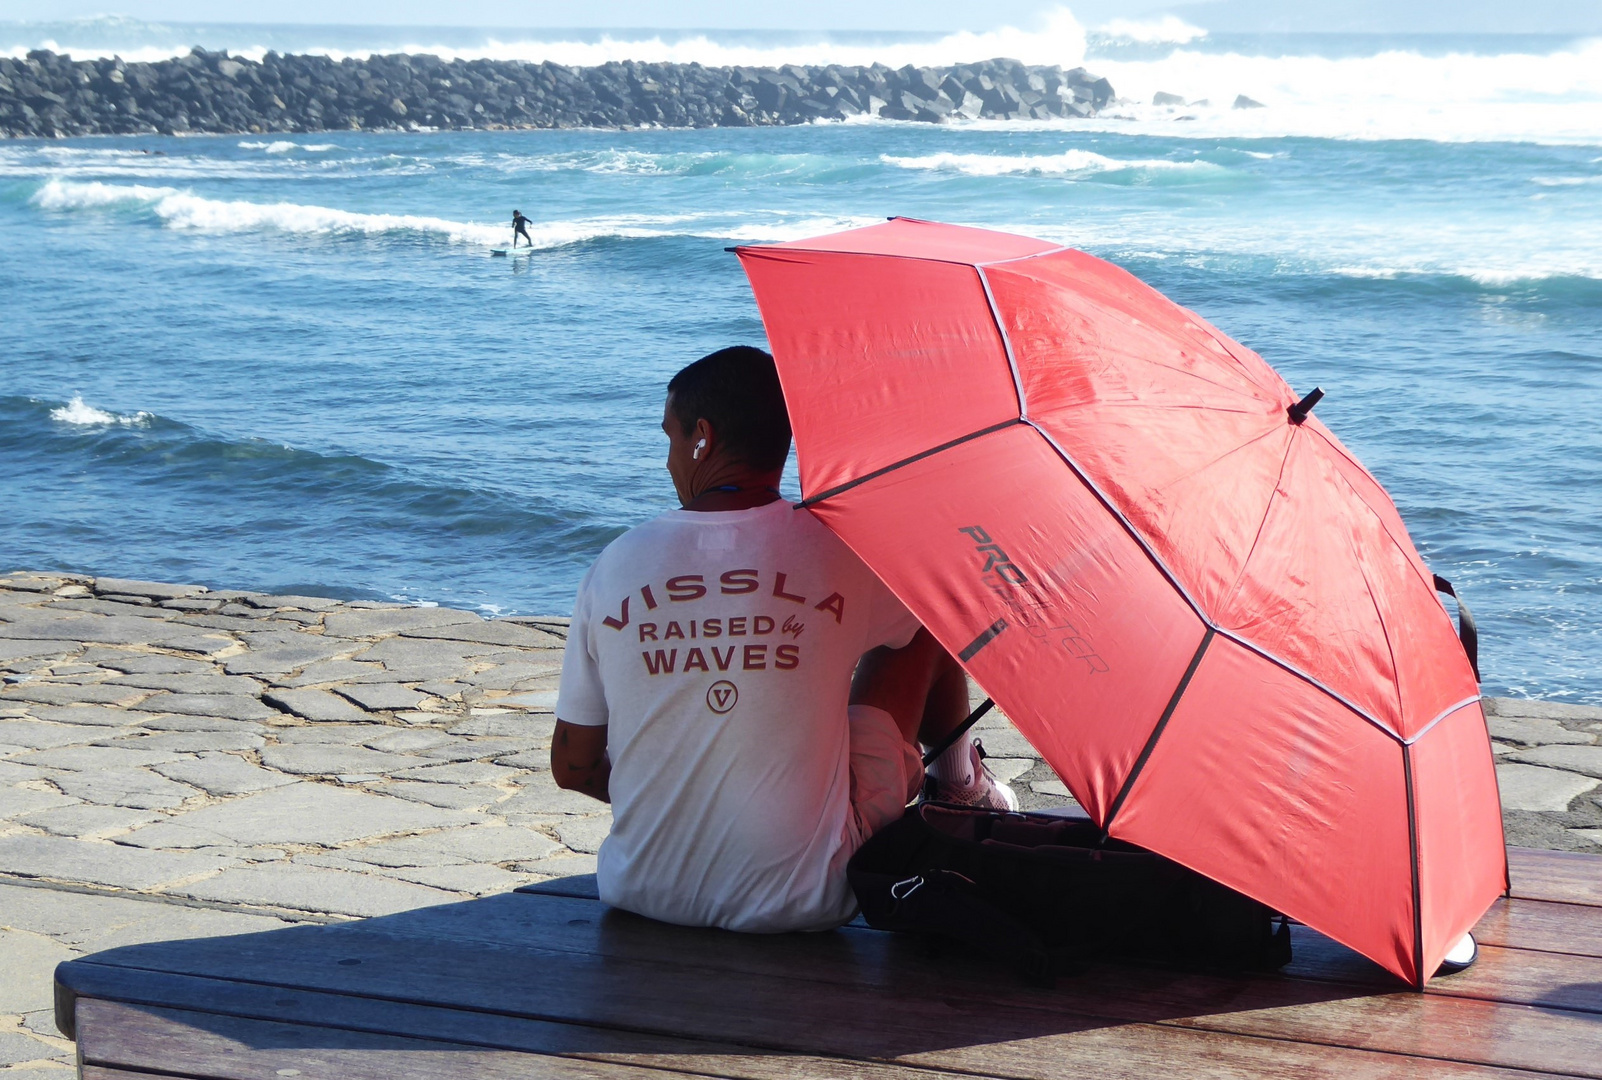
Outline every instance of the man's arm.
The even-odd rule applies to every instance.
[[[588,726],[573,724],[557,719],[551,749],[551,766],[553,777],[558,787],[583,793],[610,804],[609,783],[611,764],[607,754],[607,726]]]

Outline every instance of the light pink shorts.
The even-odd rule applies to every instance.
[[[892,716],[884,710],[870,705],[854,704],[849,706],[851,799],[860,844],[881,828],[901,817],[906,807],[919,793],[925,777],[920,755],[903,737]]]

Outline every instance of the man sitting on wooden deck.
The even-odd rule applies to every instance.
[[[599,852],[599,897],[614,906],[669,922],[763,932],[828,929],[851,919],[857,906],[844,874],[848,858],[874,831],[899,817],[925,781],[918,744],[936,744],[966,717],[966,677],[959,666],[851,550],[808,512],[784,501],[777,490],[792,435],[773,358],[756,348],[736,347],[718,351],[686,367],[669,384],[662,426],[669,443],[667,466],[682,507],[633,529],[605,548],[579,586],[564,663],[551,760],[557,784],[614,803],[613,829]],[[977,748],[964,735],[930,767],[939,799],[1016,810],[1016,796],[986,770]]]

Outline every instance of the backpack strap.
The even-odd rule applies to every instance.
[[[1436,573],[1432,578],[1437,591],[1453,597],[1458,607],[1459,637],[1474,674],[1477,682],[1481,680],[1478,658],[1478,638],[1476,624],[1469,608],[1448,580]]]

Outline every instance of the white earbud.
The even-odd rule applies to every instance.
[[[692,453],[692,460],[698,460],[701,452],[706,446],[706,440],[701,438],[696,445]]]

